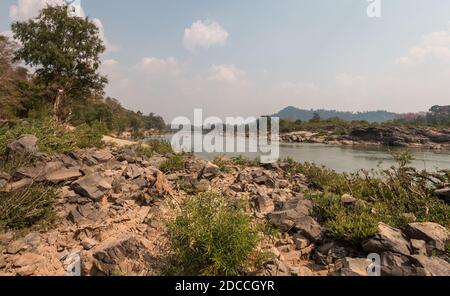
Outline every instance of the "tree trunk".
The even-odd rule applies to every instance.
[[[60,106],[62,97],[64,93],[64,90],[60,89],[58,89],[57,92],[54,102],[53,110],[54,116],[54,121],[57,123],[61,122],[60,121],[59,114],[60,116]]]

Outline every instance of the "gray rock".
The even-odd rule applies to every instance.
[[[217,177],[220,173],[220,168],[216,165],[208,161],[206,162],[205,162],[204,166],[200,174],[198,179],[202,179],[202,178],[206,179],[210,181]]]
[[[309,216],[304,216],[306,217],[301,217],[296,220],[295,223],[295,229],[301,234],[310,240],[314,242],[320,241],[323,238],[324,234],[322,228],[319,223],[311,217]]]
[[[386,252],[381,255],[381,270],[383,276],[427,276],[426,270],[420,267],[413,266],[411,262],[408,257],[398,254],[390,252]]]
[[[390,251],[401,254],[406,255],[411,255],[411,248],[409,243],[406,238],[401,231],[388,225],[383,223],[379,223],[378,228],[378,234],[373,238],[363,243],[363,249],[368,253],[382,253],[386,251]]]
[[[449,233],[446,228],[438,224],[429,222],[425,222],[423,223],[411,223],[406,227],[405,234],[411,239],[423,240],[432,248],[436,249],[440,251],[446,251],[446,246],[449,240]]]
[[[71,187],[76,193],[81,195],[81,196],[90,198],[94,200],[94,201],[98,201],[110,191],[112,187],[111,185],[112,181],[108,179],[104,178],[97,174],[98,175],[91,175],[83,177],[72,183]]]
[[[446,203],[449,204],[450,202],[450,187],[444,187],[444,188],[437,190],[434,193],[438,198],[442,200]]]
[[[340,270],[340,275],[343,276],[368,276],[368,272],[367,271],[369,267],[370,263],[367,259],[361,258],[345,258],[340,261],[340,264],[342,264],[342,268]]]
[[[77,180],[78,178],[82,176],[81,172],[79,167],[73,167],[71,168],[63,168],[54,172],[49,173],[45,176],[45,180],[48,182],[55,184],[63,183],[64,182]]]
[[[416,266],[424,268],[429,275],[434,276],[450,276],[450,263],[449,263],[443,259],[436,257],[430,257],[418,255],[413,255],[412,257],[411,255],[411,260]]]
[[[8,156],[12,154],[22,154],[20,155],[32,154],[36,153],[38,150],[37,145],[38,139],[36,136],[32,135],[22,135],[16,140],[10,143],[7,147],[7,148],[6,152]]]
[[[104,163],[110,160],[114,157],[109,150],[105,149],[101,149],[103,150],[96,150],[92,155],[92,157],[96,160],[101,163]]]

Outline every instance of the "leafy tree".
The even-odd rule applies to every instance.
[[[320,122],[321,121],[321,117],[319,113],[317,112],[315,112],[312,119],[309,121],[312,123],[316,122]]]
[[[60,117],[60,107],[66,98],[74,98],[78,100],[96,94],[102,94],[104,86],[107,82],[107,78],[98,74],[98,69],[101,63],[99,55],[105,51],[105,47],[99,35],[99,30],[95,24],[87,18],[72,16],[67,5],[61,6],[48,6],[41,11],[37,18],[23,22],[15,22],[12,26],[13,35],[22,45],[15,53],[15,60],[23,60],[26,64],[35,68],[36,81],[45,87],[52,102],[55,119],[59,121]]]

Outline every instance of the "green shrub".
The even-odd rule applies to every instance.
[[[208,275],[213,276],[222,275],[229,276],[242,275],[252,264],[253,253],[260,240],[260,231],[258,225],[252,223],[251,218],[247,215],[239,202],[221,194],[207,192],[188,198],[182,205],[179,215],[172,221],[168,225],[171,255],[169,266],[167,273],[173,275]]]
[[[39,139],[38,143],[39,149],[42,152],[51,154],[56,153],[62,153],[72,151],[79,148],[100,147],[103,145],[102,140],[102,135],[107,132],[106,128],[100,123],[96,123],[91,126],[84,124],[79,126],[72,131],[66,129],[59,125],[55,125],[52,123],[50,118],[40,120],[24,121],[19,121],[11,128],[0,128],[0,155],[4,155],[8,144],[23,134],[30,134],[34,135]]]
[[[171,145],[168,141],[159,139],[151,139],[153,140],[148,140],[146,143],[149,147],[152,152],[155,153],[163,155],[168,155],[173,153],[173,150]]]
[[[185,160],[183,156],[181,155],[173,155],[163,162],[162,162],[160,166],[160,170],[165,173],[167,173],[179,171],[184,169],[185,165]]]
[[[3,227],[17,229],[21,229],[31,227],[35,225],[48,226],[55,220],[55,214],[53,210],[53,204],[56,197],[55,189],[53,187],[45,185],[33,185],[26,188],[15,191],[11,193],[0,193],[0,226]]]
[[[238,155],[240,156],[234,157],[230,160],[236,165],[245,166],[250,166],[257,167],[261,165],[260,160],[258,159],[251,160],[242,156],[243,155]]]
[[[222,157],[217,157],[211,162],[214,164],[218,166],[221,172],[225,173],[229,173],[231,170],[230,166],[232,163],[231,161]]]
[[[425,171],[420,172],[413,168],[408,166],[411,159],[408,155],[395,155],[399,165],[385,170],[375,170],[367,171],[363,170],[353,173],[338,173],[332,170],[309,163],[301,164],[287,159],[282,165],[288,175],[304,174],[313,192],[320,191],[311,195],[316,205],[318,216],[325,222],[329,235],[336,238],[357,241],[370,237],[378,222],[383,222],[397,228],[404,228],[410,221],[402,214],[412,214],[416,217],[418,222],[433,222],[438,223],[446,227],[450,226],[450,207],[435,197],[433,193],[437,186],[450,181],[450,175],[448,171],[429,173]],[[358,200],[358,207],[351,209],[347,209],[340,203],[340,197],[344,194],[350,194]]]

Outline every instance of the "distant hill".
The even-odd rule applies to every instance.
[[[282,110],[276,114],[274,116],[284,120],[290,120],[294,121],[297,120],[308,121],[313,118],[315,113],[318,113],[322,119],[327,119],[337,117],[343,120],[350,121],[357,121],[364,120],[370,122],[383,122],[391,120],[398,118],[400,114],[384,111],[353,112],[346,112],[331,110],[305,110],[290,106]]]

